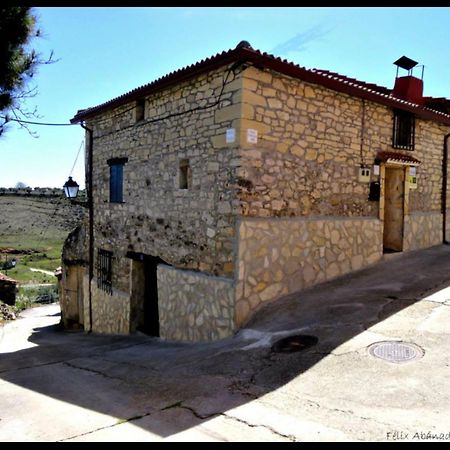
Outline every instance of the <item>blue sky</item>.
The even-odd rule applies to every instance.
[[[58,62],[41,67],[34,78],[39,94],[27,102],[28,109],[37,108],[43,122],[68,123],[78,110],[97,105],[182,67],[236,46],[242,40],[248,40],[254,48],[271,53],[306,67],[331,70],[351,77],[393,88],[396,68],[392,63],[403,54],[425,65],[424,95],[450,98],[450,66],[448,62],[450,35],[450,8],[403,7],[399,8],[309,7],[218,7],[214,8],[196,7],[40,7],[35,9],[44,37],[34,41],[34,47],[45,57],[53,50]],[[34,138],[13,123],[0,139],[0,187],[12,187],[20,180],[33,187],[60,186],[67,180],[84,136],[81,126],[61,127],[30,126],[40,137]],[[73,177],[84,187],[84,159],[81,153],[74,168]]]

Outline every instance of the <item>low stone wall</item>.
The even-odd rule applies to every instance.
[[[232,280],[220,277],[209,276],[192,271],[176,269],[172,267],[160,264],[157,269],[160,334],[163,339],[182,341],[209,341],[221,339],[230,336],[234,330],[233,320],[234,298],[234,284]]]
[[[415,250],[441,244],[442,242],[442,214],[439,212],[415,212],[404,217],[404,236],[403,249],[404,251]]]
[[[92,291],[92,323],[93,321],[92,331],[96,333],[115,334],[129,334],[130,330],[130,298],[128,294],[117,290],[113,290],[113,294],[111,295],[98,288],[94,279],[91,285]],[[85,318],[90,306],[85,303]]]
[[[382,256],[382,222],[375,218],[360,218],[312,217],[289,219],[243,219],[239,225],[239,258],[237,283],[235,320],[238,327],[243,325],[261,304],[274,300],[285,294],[295,292],[318,283],[364,267],[378,261]]]
[[[63,189],[55,188],[40,188],[38,187],[34,188],[29,187],[25,188],[0,188],[0,195],[28,196],[51,197],[59,197],[64,195]]]

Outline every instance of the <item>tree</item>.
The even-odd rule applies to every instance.
[[[29,84],[39,65],[53,62],[52,53],[47,60],[43,60],[39,54],[30,47],[32,39],[40,36],[41,32],[36,25],[36,18],[30,7],[15,6],[11,7],[0,6],[0,136],[3,132],[5,125],[11,118],[22,120],[38,116],[36,110],[30,112],[24,108],[23,101],[36,95],[36,87],[30,88]],[[31,133],[25,124],[20,124],[25,128]]]
[[[26,188],[29,186],[25,183],[20,181],[16,183],[15,188],[17,189],[21,189]]]

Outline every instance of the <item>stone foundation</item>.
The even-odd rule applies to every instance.
[[[282,296],[364,267],[378,261],[382,256],[382,233],[381,222],[375,218],[360,218],[313,217],[289,219],[244,219],[239,224],[239,263],[237,287],[235,320],[238,327],[242,326],[261,304],[274,300]]]
[[[115,334],[129,334],[130,330],[130,296],[126,293],[114,289],[111,295],[98,288],[96,282],[95,278],[91,284],[92,290],[92,323],[93,321],[92,331],[96,333]],[[89,313],[89,306],[87,306],[87,313]]]
[[[224,338],[230,336],[234,330],[233,320],[234,300],[234,284],[232,280],[221,277],[208,276],[197,272],[181,270],[161,264],[157,268],[160,333],[162,339],[182,341],[210,341]]]
[[[404,217],[404,238],[403,247],[404,251],[420,249],[442,244],[442,214],[438,212],[415,212]]]

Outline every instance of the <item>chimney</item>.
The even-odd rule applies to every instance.
[[[421,105],[424,105],[423,94],[423,70],[424,66],[422,66],[422,78],[420,79],[412,75],[412,69],[419,63],[405,56],[403,56],[393,63],[397,66],[396,80],[392,94],[395,97]],[[408,75],[399,77],[398,73],[399,67],[408,71]]]

